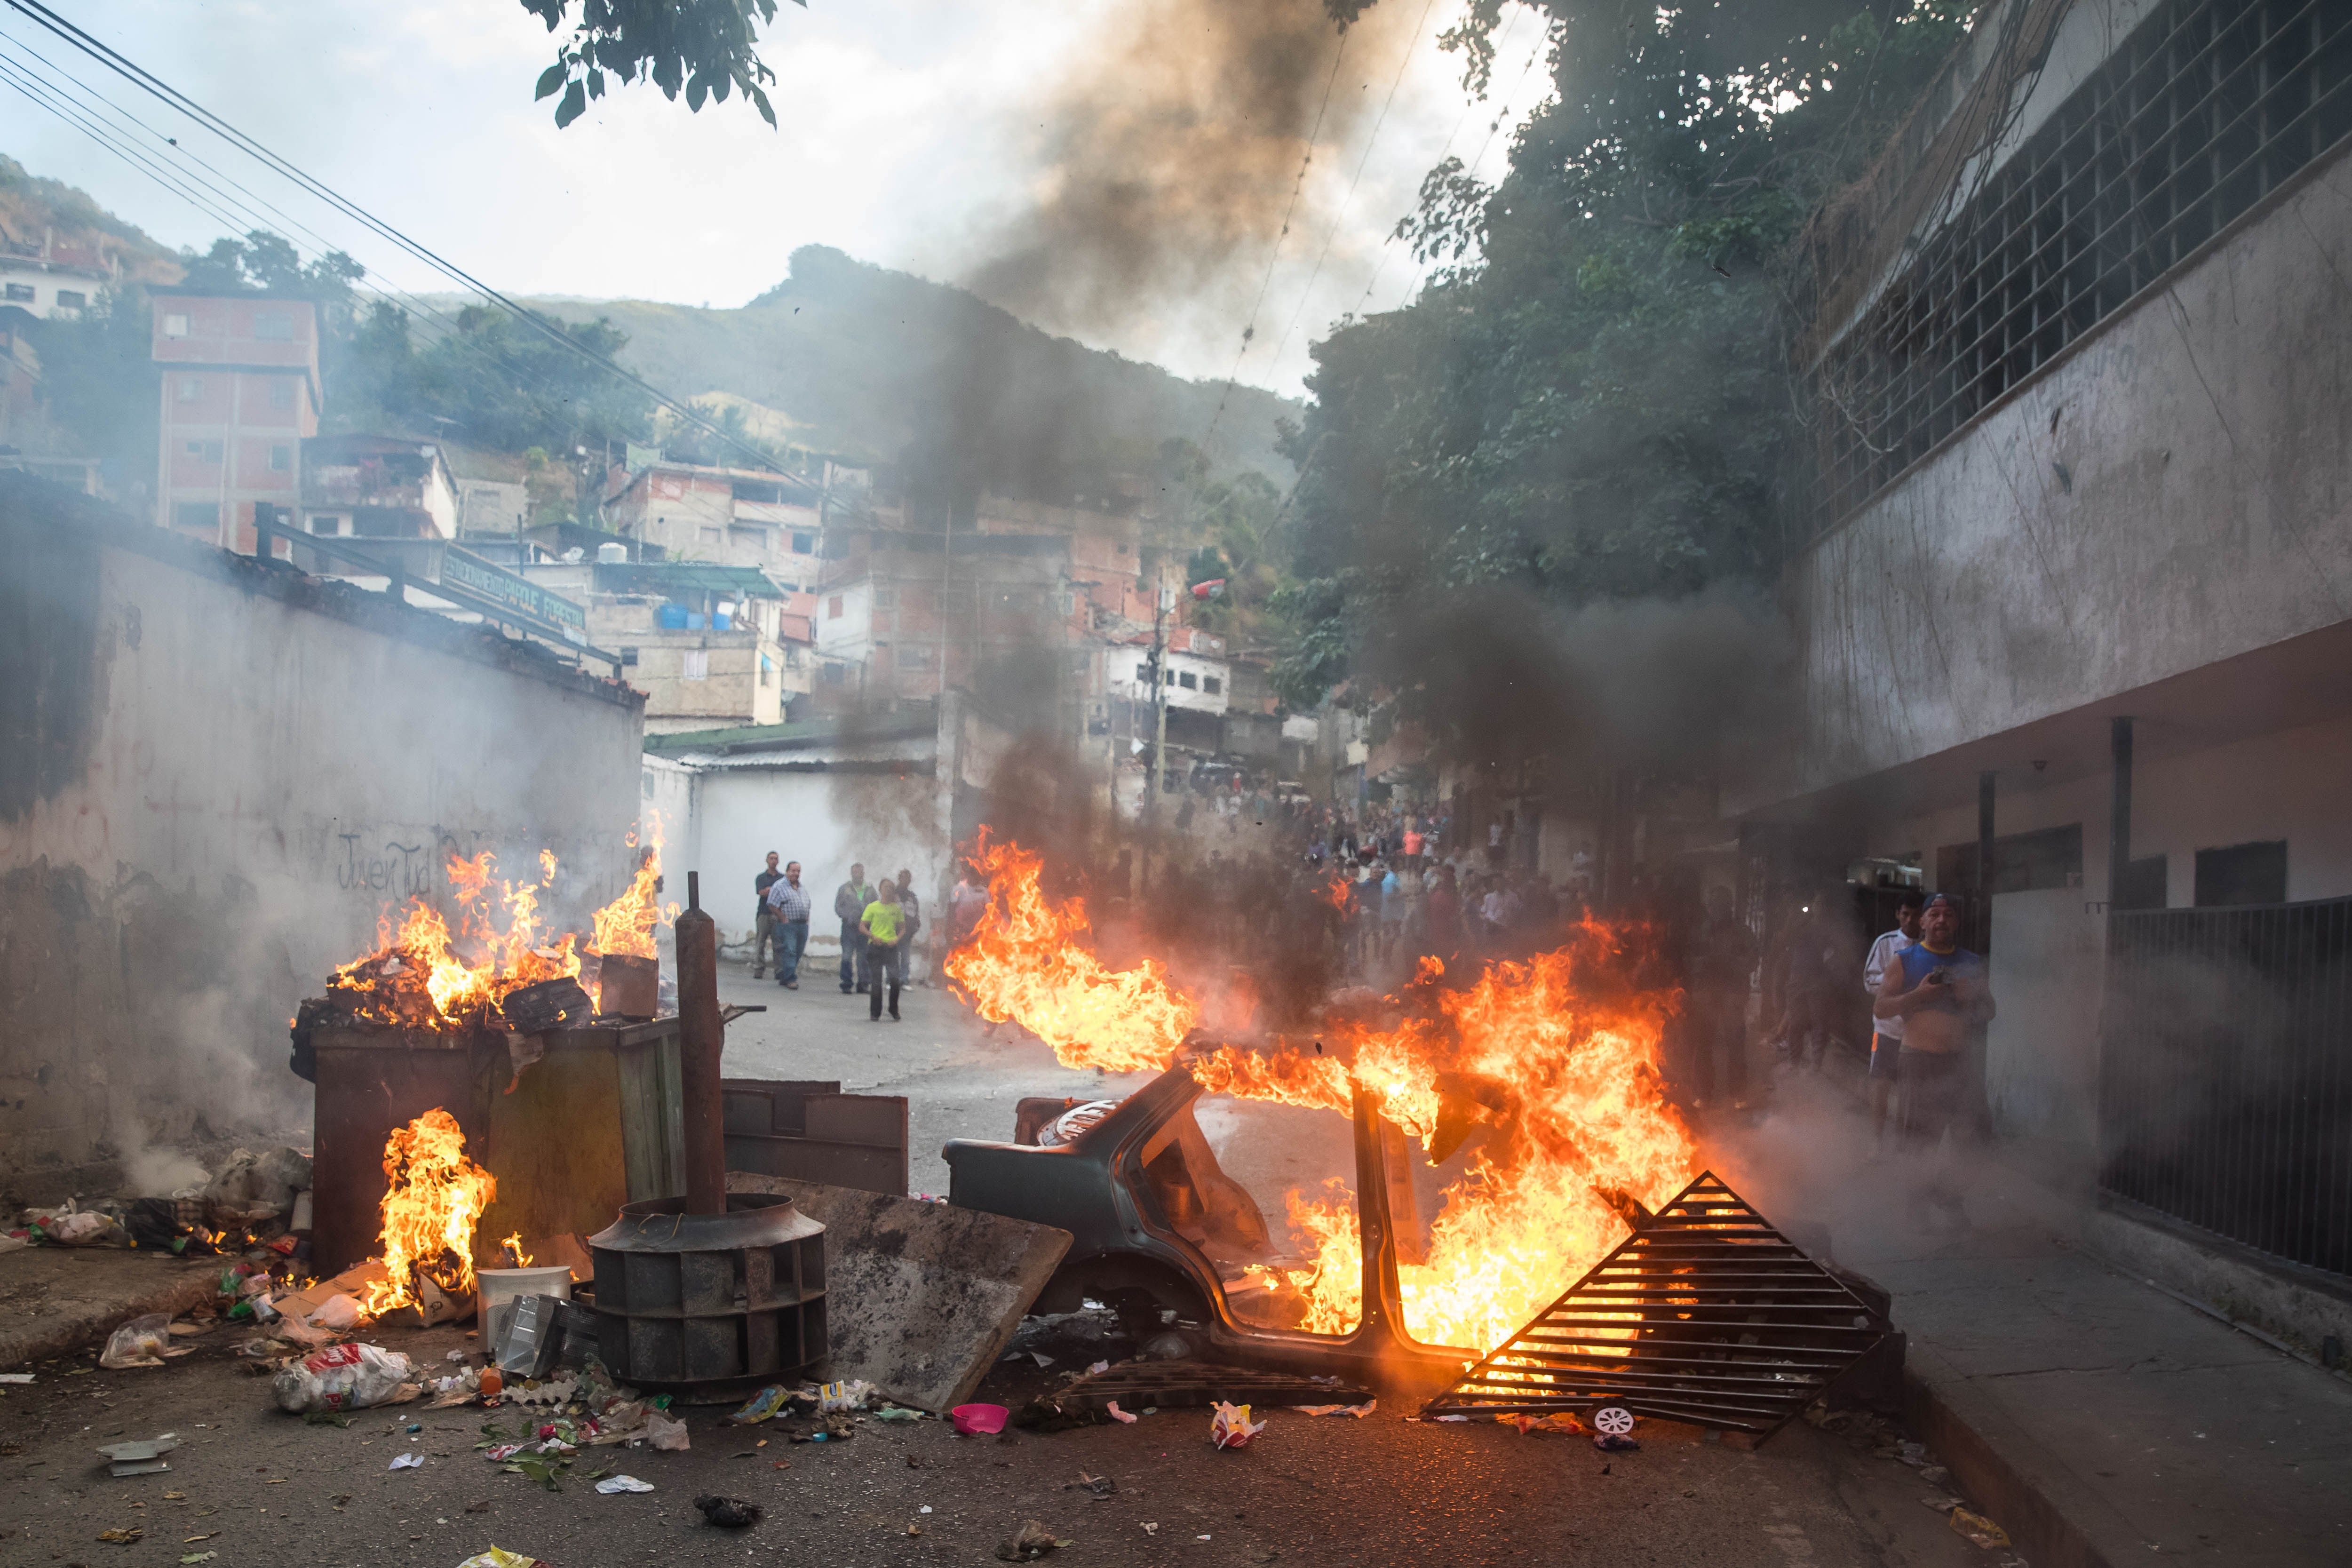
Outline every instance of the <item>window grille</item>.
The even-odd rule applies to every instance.
[[[2322,0],[2172,0],[2158,7],[1923,247],[1822,363],[1822,523],[1837,521],[2352,131],[2352,7]]]

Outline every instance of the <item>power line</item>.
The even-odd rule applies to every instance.
[[[761,468],[770,467],[767,455],[733,436],[643,378],[588,347],[538,313],[531,311],[310,174],[37,0],[5,0],[5,4],[172,108],[184,114],[411,256],[482,296],[572,353],[622,379],[707,435],[752,457]]]
[[[1490,123],[1487,136],[1465,167],[1473,174],[1483,161],[1495,137],[1509,117],[1507,101]],[[1546,58],[1548,50],[1538,47],[1530,57],[1513,89],[1514,97],[1536,65]],[[1410,302],[1430,268],[1425,258],[1403,293],[1402,301]],[[1552,35],[1547,30],[1546,42],[1549,42]]]
[[[0,51],[0,80],[85,135],[226,229],[268,227],[261,214],[203,176],[172,166],[120,137],[114,130],[57,91],[59,80],[79,89],[88,100],[149,135],[217,178],[320,247],[320,255],[340,248],[297,219],[224,174],[11,36],[0,32],[0,40],[48,67],[55,79]],[[439,342],[454,342],[520,384],[533,384],[562,399],[562,389],[519,365],[463,331],[427,301],[393,287],[389,291],[360,283],[353,289],[389,305],[394,297],[440,328]],[[224,205],[207,201],[199,188]]]
[[[1435,0],[1427,0],[1369,136],[1349,184],[1337,210],[1313,269],[1272,359],[1278,366],[1281,355],[1303,314],[1363,173],[1369,162],[1427,21],[1434,7]]]
[[[1204,454],[1221,419],[1236,380],[1241,361],[1245,356],[1279,257],[1283,240],[1286,237],[1310,167],[1320,130],[1348,43],[1348,31],[1342,27],[1318,108],[1306,141],[1306,149],[1276,239],[1271,249],[1264,276],[1223,392],[1200,444]]]
[[[1510,116],[1509,100],[1524,84],[1525,78],[1541,54],[1540,48],[1530,56],[1527,67],[1514,82],[1510,93],[1498,104],[1490,121],[1487,142],[1466,167],[1474,174],[1496,132]],[[1393,226],[1384,237],[1376,265],[1356,305],[1359,311],[1370,301],[1399,235]],[[1472,99],[1465,105],[1439,155],[1436,166],[1441,166],[1452,153],[1453,147],[1461,132],[1478,107],[1479,99]],[[1510,29],[1505,34],[1504,44],[1511,43],[1521,17],[1531,13],[1523,8],[1514,13]]]

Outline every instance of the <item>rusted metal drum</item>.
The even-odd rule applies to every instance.
[[[822,1376],[827,1353],[824,1226],[779,1194],[729,1194],[725,1214],[691,1214],[683,1196],[625,1204],[613,1225],[589,1239],[596,1273],[593,1300],[601,1359],[617,1380],[631,1386],[722,1397],[740,1388]]]

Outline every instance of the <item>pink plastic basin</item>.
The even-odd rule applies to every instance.
[[[961,1435],[985,1435],[1002,1432],[1008,1421],[1010,1413],[1006,1406],[990,1404],[971,1404],[954,1407],[950,1414],[954,1430]]]

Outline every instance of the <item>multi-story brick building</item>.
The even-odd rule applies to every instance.
[[[821,485],[807,478],[759,470],[706,467],[665,461],[645,465],[627,474],[604,500],[605,526],[620,536],[662,548],[667,558],[758,569],[791,589],[814,589],[818,580],[821,546]]]
[[[253,548],[253,507],[259,502],[292,509],[300,502],[301,442],[318,433],[320,403],[317,317],[310,300],[273,293],[228,294],[175,287],[152,288],[152,357],[162,369],[156,521],[172,531],[249,554]]]

